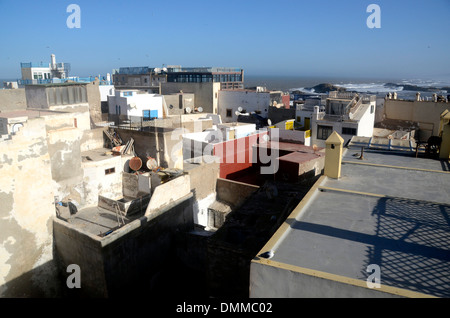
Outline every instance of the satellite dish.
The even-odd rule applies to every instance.
[[[267,122],[268,126],[272,126],[272,121],[269,119],[267,119]]]
[[[186,107],[185,110],[187,114],[188,112],[188,114],[192,112],[190,111],[192,111],[190,107]]]
[[[198,107],[198,112],[202,113],[203,112],[203,108],[202,107]]]
[[[243,108],[242,107],[238,107],[238,112],[242,112],[243,110]]]
[[[235,114],[237,116],[241,115],[242,114],[238,111],[236,111]]]

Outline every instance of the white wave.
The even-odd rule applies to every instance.
[[[357,83],[359,84],[352,83],[348,83],[346,84],[340,84],[335,86],[337,86],[345,88],[349,91],[354,91],[362,93],[382,93],[395,92],[399,92],[403,90],[403,87],[397,87],[385,86],[386,83]]]

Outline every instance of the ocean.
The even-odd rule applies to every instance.
[[[404,91],[401,86],[394,88],[385,86],[386,83],[393,83],[399,85],[414,85],[422,87],[450,87],[450,78],[442,80],[424,79],[392,79],[388,78],[384,79],[356,78],[305,77],[283,76],[267,76],[245,75],[244,80],[245,87],[252,87],[261,86],[265,87],[269,90],[280,90],[285,92],[289,92],[297,90],[309,93],[315,92],[307,89],[319,84],[328,83],[336,86],[343,87],[350,91],[354,91],[369,94],[374,94],[380,97],[384,97],[388,93],[397,92],[398,98],[403,99],[414,99],[417,91]],[[425,98],[431,98],[433,92],[421,92],[421,96]],[[0,89],[3,88],[3,81],[14,81],[17,79],[0,79]],[[449,92],[441,92],[446,96]]]
[[[407,99],[414,99],[417,91],[404,91],[402,86],[396,87],[386,87],[385,84],[392,83],[399,85],[415,85],[421,87],[450,87],[450,79],[445,80],[415,79],[388,79],[337,78],[315,77],[293,77],[271,76],[263,76],[247,75],[244,79],[245,87],[263,86],[270,90],[280,90],[286,92],[290,92],[296,90],[302,91],[308,93],[314,93],[314,91],[307,89],[319,84],[326,83],[345,88],[350,91],[355,91],[360,93],[373,94],[383,97],[390,92],[397,92],[398,98]],[[431,98],[433,92],[425,92],[421,91],[421,96]],[[446,90],[441,93],[447,95]]]

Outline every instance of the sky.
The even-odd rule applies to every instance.
[[[0,0],[0,78],[15,79],[20,77],[20,62],[49,62],[51,53],[56,55],[57,62],[70,62],[73,76],[104,75],[117,68],[129,66],[160,67],[164,65],[235,67],[243,68],[246,75],[265,76],[317,76],[371,78],[415,78],[450,79],[450,0],[276,0],[163,0],[132,1],[102,0],[81,1],[77,0],[36,1]],[[369,4],[377,4],[380,9],[380,28],[369,28],[366,22],[373,12],[366,12]],[[68,28],[67,21],[73,12],[66,9],[72,3],[80,7],[80,28]]]

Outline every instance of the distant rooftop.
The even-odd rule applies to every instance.
[[[135,75],[155,73],[216,73],[239,73],[243,70],[239,68],[213,67],[172,67],[162,68],[140,67],[122,67],[113,71],[114,74]]]

